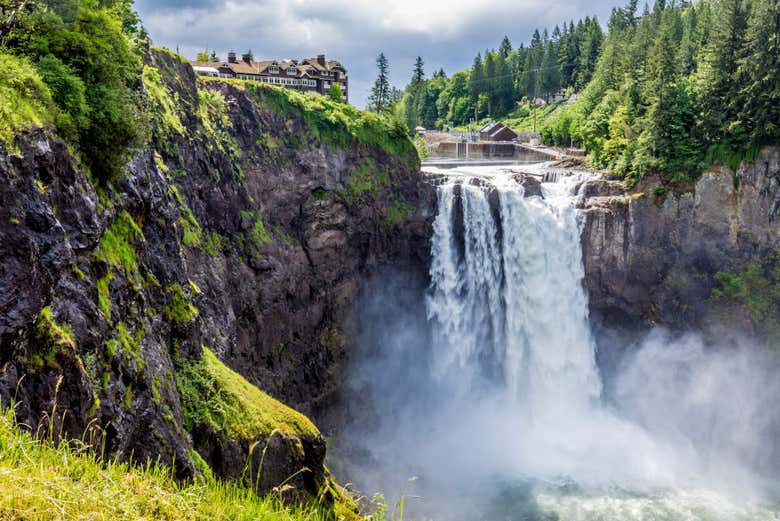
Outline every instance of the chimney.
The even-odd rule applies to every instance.
[[[251,50],[246,53],[242,54],[242,61],[248,64],[251,64],[253,57]]]
[[[325,55],[323,54],[319,54],[317,57],[317,63],[323,67],[327,66],[326,65]]]
[[[228,54],[228,62],[231,63],[237,63],[236,54],[234,51],[229,51]]]

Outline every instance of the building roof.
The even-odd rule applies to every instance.
[[[480,129],[480,133],[491,133],[497,128],[503,128],[506,126],[499,122],[490,121]]]

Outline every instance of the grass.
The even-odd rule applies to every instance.
[[[177,372],[177,384],[181,400],[185,427],[190,432],[197,432],[205,429],[228,439],[252,441],[260,437],[267,437],[275,430],[284,434],[317,436],[319,432],[312,422],[304,415],[288,407],[260,390],[221,362],[212,351],[204,348],[202,359],[198,361],[189,360],[181,362]]]
[[[0,519],[34,521],[94,520],[129,521],[143,520],[150,521],[255,521],[334,521],[343,506],[339,503],[332,509],[327,509],[315,503],[293,507],[284,505],[274,496],[259,498],[249,489],[238,484],[205,478],[186,483],[175,482],[168,469],[151,465],[136,467],[98,456],[86,445],[78,441],[62,441],[56,445],[46,440],[41,441],[21,429],[16,423],[11,409],[0,410]]]
[[[406,162],[414,163],[418,161],[416,148],[408,136],[408,131],[403,124],[341,103],[337,103],[323,96],[311,93],[305,94],[284,88],[271,86],[253,82],[245,82],[245,90],[257,100],[268,105],[275,112],[282,115],[294,115],[305,121],[305,126],[317,140],[325,144],[342,148],[358,145],[380,148],[389,154],[394,155]]]
[[[6,53],[0,52],[0,141],[10,145],[21,131],[52,124],[56,110],[49,90],[35,69],[26,59]]]

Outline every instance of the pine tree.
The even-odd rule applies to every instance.
[[[539,94],[549,99],[550,95],[558,91],[560,87],[560,81],[559,70],[557,66],[555,47],[553,41],[548,41],[546,47],[543,59],[541,63],[539,85]]]
[[[469,81],[469,89],[472,103],[476,103],[483,88],[483,67],[481,55],[478,53],[475,58],[471,69],[471,73]]]
[[[391,89],[389,84],[388,75],[389,62],[383,53],[380,53],[376,61],[378,71],[378,75],[375,81],[370,95],[368,101],[368,109],[373,112],[380,113],[384,112],[389,108],[391,100]]]
[[[415,59],[415,63],[412,78],[412,85],[418,84],[422,82],[425,78],[424,69],[424,63],[421,57],[419,56]]]
[[[508,37],[505,35],[501,42],[498,53],[502,58],[506,59],[512,51],[512,46],[510,41]]]
[[[746,13],[743,7],[743,0],[723,0],[716,5],[713,15],[717,25],[711,31],[703,62],[699,69],[698,82],[701,117],[701,133],[710,143],[714,144],[726,136],[737,141],[744,139],[739,128],[732,127],[731,122],[735,120],[738,109],[734,103],[738,96],[740,86],[738,82],[738,63],[746,29]]]
[[[754,0],[753,11],[749,20],[744,50],[740,59],[738,71],[742,80],[742,85],[736,102],[740,108],[739,117],[747,126],[752,143],[756,145],[777,141],[780,137],[780,2],[776,0]]]

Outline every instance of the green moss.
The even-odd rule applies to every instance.
[[[341,193],[349,203],[356,204],[368,198],[377,198],[383,190],[389,187],[390,183],[389,178],[388,171],[383,167],[370,160],[364,160],[357,165],[350,173],[348,179],[348,191]]]
[[[19,219],[15,217],[11,217],[9,220],[10,224],[14,225],[16,226],[20,224],[20,220]]]
[[[142,83],[147,94],[147,101],[150,112],[154,115],[156,120],[153,126],[154,137],[159,141],[166,141],[170,139],[176,134],[182,134],[186,131],[177,111],[180,105],[177,93],[171,93],[162,80],[157,68],[146,65],[143,69],[141,76]]]
[[[198,361],[188,360],[182,363],[176,372],[177,385],[181,399],[185,426],[190,433],[205,429],[229,439],[252,441],[261,437],[266,437],[276,430],[284,434],[299,435],[317,435],[318,431],[308,418],[271,397],[248,382],[241,376],[226,366],[208,349],[204,349],[202,359]]]
[[[197,451],[193,450],[190,453],[190,457],[192,461],[195,468],[196,472],[200,478],[206,482],[213,482],[214,478],[213,473],[211,468],[208,464],[200,455]]]
[[[407,203],[397,202],[385,209],[384,224],[388,226],[396,226],[401,224],[407,220],[414,213],[415,207]]]
[[[140,275],[137,266],[138,255],[133,243],[145,240],[140,228],[127,211],[121,211],[114,222],[104,233],[96,250],[93,254],[93,259],[103,262],[116,269],[123,270],[125,275],[130,279],[138,279]]]
[[[123,398],[123,405],[126,410],[130,409],[132,405],[133,399],[134,394],[131,385],[127,385],[125,388]]]
[[[325,200],[329,198],[329,192],[322,188],[317,188],[311,192],[311,195],[313,199],[318,200]]]
[[[251,227],[247,235],[248,241],[253,248],[258,249],[265,245],[272,243],[273,239],[266,229],[264,224],[262,212],[259,210],[255,211],[242,211],[241,216],[242,220],[252,222]]]
[[[417,151],[408,136],[408,131],[402,123],[374,114],[362,111],[343,103],[336,103],[318,94],[304,94],[288,89],[275,87],[253,82],[246,82],[245,88],[249,94],[259,101],[266,104],[279,115],[293,115],[303,120],[315,139],[325,144],[342,148],[361,146],[377,147],[409,164],[418,163]]]
[[[219,233],[215,232],[210,232],[205,235],[202,246],[204,251],[209,255],[214,257],[218,255],[223,251],[224,247],[223,237]]]
[[[224,96],[221,92],[215,89],[198,88],[198,107],[197,112],[199,117],[201,130],[204,136],[204,145],[208,151],[216,150],[228,155],[233,162],[233,167],[240,180],[244,180],[240,164],[240,150],[236,141],[232,134],[233,125]],[[215,170],[215,180],[219,181],[221,177],[221,172]]]
[[[77,266],[74,266],[72,269],[73,274],[75,275],[78,280],[84,280],[86,277],[85,273]]]
[[[188,246],[200,247],[202,242],[202,231],[201,227],[178,188],[173,182],[169,186],[169,194],[173,196],[177,202],[180,216],[177,221],[177,225],[182,231],[182,243]]]
[[[192,303],[182,287],[178,284],[173,284],[166,289],[169,296],[169,303],[163,308],[163,312],[168,321],[181,325],[185,325],[190,323],[197,317],[199,310]]]
[[[96,285],[98,296],[98,308],[103,315],[109,320],[111,319],[112,303],[109,292],[109,287],[110,283],[114,276],[109,272],[108,274],[96,281]]]
[[[188,64],[188,60],[184,57],[170,50],[170,49],[153,46],[151,49],[157,52],[166,54],[170,57],[181,62],[181,63]]]
[[[54,364],[56,354],[60,352],[71,351],[75,350],[76,345],[71,328],[66,324],[58,324],[55,320],[51,308],[47,306],[41,310],[35,324],[35,330],[37,339],[43,344],[43,357],[47,365],[50,366]]]
[[[135,332],[131,333],[124,322],[119,322],[116,326],[115,332],[116,334],[116,339],[112,339],[106,342],[106,352],[111,359],[117,352],[121,352],[125,357],[135,360],[140,366],[145,363],[141,354],[141,343],[143,342],[146,331],[142,324],[140,327],[136,328]]]
[[[24,58],[0,51],[0,141],[4,142],[10,146],[18,134],[24,130],[49,125],[53,123],[56,110],[49,90],[33,66]]]
[[[738,302],[743,304],[747,307],[752,321],[758,330],[762,331],[773,346],[780,349],[780,249],[773,254],[769,256],[764,264],[757,262],[748,263],[743,270],[737,273],[720,272],[716,274],[715,279],[719,286],[713,290],[710,299],[714,302]]]

